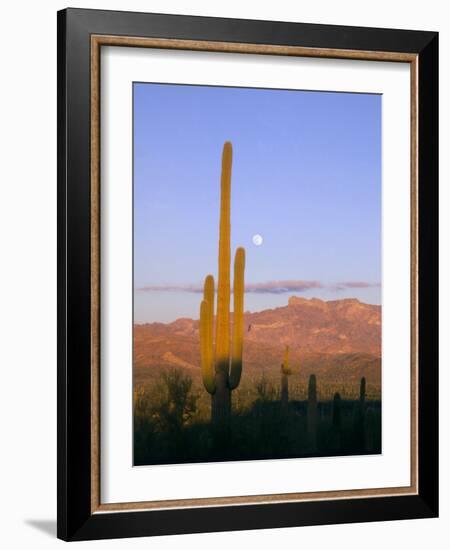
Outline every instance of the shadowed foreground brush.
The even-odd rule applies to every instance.
[[[316,456],[353,455],[381,452],[381,401],[371,399],[366,404],[366,443],[363,447],[355,429],[355,410],[360,407],[360,399],[344,399],[336,392],[334,397],[322,398],[323,389],[314,376],[304,385],[309,395],[296,400],[290,395],[288,416],[281,405],[279,387],[264,374],[255,382],[252,393],[247,385],[237,391],[245,401],[238,407],[234,406],[229,418],[229,430],[224,430],[211,425],[208,395],[201,390],[201,379],[192,382],[181,370],[177,373],[168,371],[152,383],[141,387],[135,391],[134,410],[134,461],[136,465],[153,464],[305,457]]]

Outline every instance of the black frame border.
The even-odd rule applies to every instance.
[[[58,91],[58,200],[58,446],[58,511],[57,536],[64,540],[81,540],[220,531],[438,517],[438,33],[432,32],[172,15],[77,9],[70,8],[58,12]],[[90,39],[92,34],[194,40],[337,49],[409,53],[418,55],[418,242],[418,342],[419,358],[418,381],[418,446],[419,490],[417,495],[240,505],[91,514],[91,345],[90,336],[91,290],[90,267]]]

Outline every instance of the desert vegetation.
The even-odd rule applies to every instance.
[[[221,433],[218,441],[215,426],[210,417],[211,403],[200,383],[195,384],[191,376],[179,369],[170,369],[162,372],[154,382],[140,387],[134,392],[134,461],[135,465],[233,460],[374,454],[381,452],[381,402],[378,397],[367,399],[364,382],[350,388],[343,398],[337,390],[337,386],[324,384],[312,375],[307,382],[296,385],[286,407],[281,400],[281,384],[269,379],[263,374],[251,387],[246,386],[236,390],[229,418],[229,429],[227,434]],[[368,386],[369,394],[374,395],[373,390]]]

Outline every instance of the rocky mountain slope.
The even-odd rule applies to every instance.
[[[250,381],[264,373],[278,375],[285,344],[290,346],[292,368],[302,379],[313,372],[330,382],[358,381],[361,376],[366,376],[368,383],[381,384],[381,306],[365,304],[355,299],[324,301],[316,298],[308,299],[292,296],[287,306],[251,313],[245,313],[244,360],[243,382]],[[196,378],[200,376],[199,329],[198,320],[182,318],[168,324],[154,323],[134,326],[134,372],[136,381],[143,381],[154,376],[164,367],[175,367],[186,369]]]

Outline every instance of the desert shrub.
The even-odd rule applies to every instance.
[[[264,373],[263,373],[260,379],[256,382],[255,387],[256,393],[259,399],[263,402],[273,401],[276,398],[277,394],[276,388],[269,382]]]
[[[144,463],[150,457],[154,461],[160,456],[177,456],[182,459],[188,451],[189,441],[186,437],[185,428],[191,425],[197,411],[198,393],[193,391],[193,382],[191,377],[179,369],[163,370],[156,382],[151,386],[145,386],[135,391],[134,398],[134,435],[135,445],[134,452],[135,464]]]
[[[172,432],[181,430],[183,426],[188,425],[192,420],[197,410],[197,402],[199,398],[199,394],[192,392],[192,379],[188,374],[184,374],[180,369],[170,369],[161,373],[160,379],[157,383],[154,393],[155,397],[155,401],[151,409],[152,413],[152,417],[160,431],[165,431]]]

